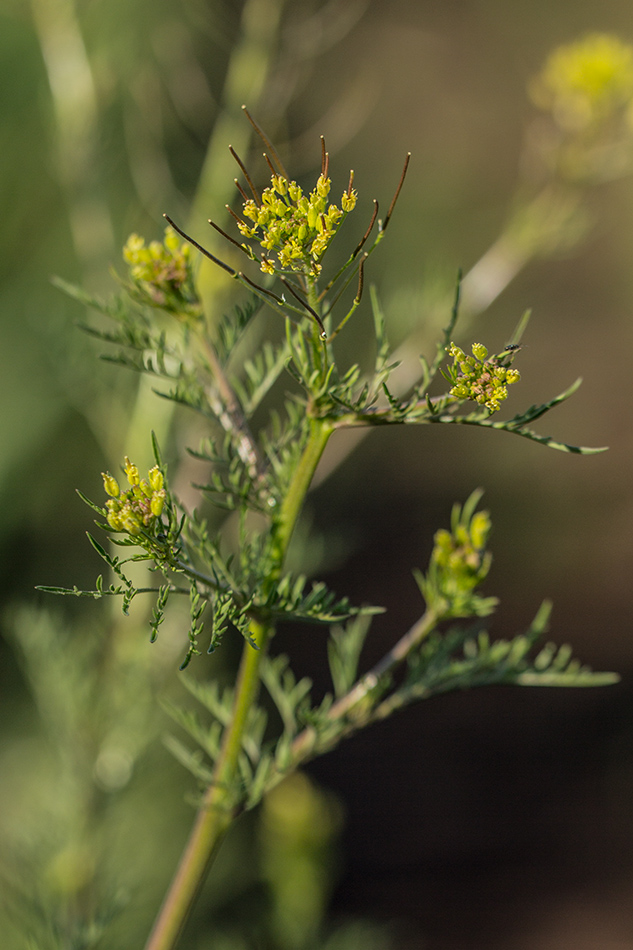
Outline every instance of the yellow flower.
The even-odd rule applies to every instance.
[[[104,483],[105,492],[113,498],[117,498],[120,494],[120,488],[116,479],[109,473],[102,473],[102,476]]]
[[[158,466],[154,466],[148,473],[148,477],[149,483],[153,491],[157,492],[164,488],[164,477]]]
[[[505,362],[499,362],[501,354],[488,358],[488,350],[483,344],[477,343],[471,344],[472,356],[467,356],[461,348],[451,343],[447,352],[455,361],[449,371],[453,385],[449,391],[450,395],[461,401],[472,400],[485,407],[491,412],[499,411],[501,402],[509,396],[507,387],[519,381],[521,375],[517,370],[509,368]]]
[[[139,485],[140,479],[139,472],[137,466],[130,462],[129,458],[126,455],[125,460],[126,465],[125,467],[125,471],[128,481],[131,486]]]
[[[195,289],[191,261],[191,249],[189,245],[181,242],[177,234],[171,227],[166,227],[163,242],[153,241],[146,247],[144,239],[136,234],[130,235],[123,249],[123,256],[129,267],[130,276],[144,300],[180,316],[197,319],[202,316],[202,308]]]
[[[126,455],[124,468],[130,488],[122,492],[115,478],[108,473],[103,473],[104,487],[109,497],[105,504],[107,524],[115,531],[125,531],[134,536],[139,535],[143,530],[151,532],[162,513],[167,499],[167,493],[164,487],[164,477],[159,467],[155,466],[149,470],[147,477],[141,480],[138,468]]]
[[[341,206],[344,212],[348,212],[352,211],[356,204],[357,198],[357,194],[355,190],[351,190],[351,193],[344,192],[341,199]]]
[[[243,222],[238,222],[238,229],[244,237],[256,240],[265,251],[270,252],[261,259],[261,271],[272,275],[280,271],[294,271],[315,279],[321,271],[320,259],[327,249],[345,212],[352,211],[356,201],[356,193],[350,187],[341,200],[342,208],[326,202],[332,183],[328,176],[320,175],[312,192],[306,197],[298,184],[274,173],[271,179],[271,185],[263,191],[260,206],[252,198],[245,201],[243,207],[243,216],[254,223],[253,227]]]
[[[633,47],[608,34],[593,33],[573,43],[559,47],[552,52],[540,74],[534,79],[530,87],[531,98],[537,106],[551,112],[556,122],[567,131],[579,131],[610,118],[617,110],[628,107],[633,102]]]

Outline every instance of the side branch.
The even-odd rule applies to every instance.
[[[256,482],[261,481],[266,470],[265,463],[249,427],[241,405],[223,370],[214,348],[203,334],[199,336],[220,397],[208,386],[205,391],[211,407],[223,429],[233,437],[239,457],[245,465],[250,477]]]
[[[400,639],[384,657],[359,679],[349,692],[334,703],[328,713],[328,719],[333,722],[343,719],[371,693],[389,673],[401,664],[406,658],[437,626],[439,619],[434,611],[427,610],[423,615]],[[310,758],[314,749],[315,729],[309,726],[296,736],[290,747],[289,758],[295,768],[302,762]],[[359,716],[350,722],[349,733],[364,725],[363,717]]]

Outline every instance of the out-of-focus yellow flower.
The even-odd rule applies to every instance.
[[[443,529],[438,530],[434,537],[434,548],[432,554],[432,560],[445,593],[471,590],[478,585],[487,571],[490,561],[490,557],[485,550],[491,527],[490,515],[485,511],[478,511],[473,516],[469,524],[461,523],[455,526],[453,532]]]
[[[550,55],[541,71],[530,84],[529,91],[534,104],[551,113],[559,126],[567,132],[582,132],[609,120],[619,111],[627,112],[633,106],[633,47],[613,35],[593,33],[573,43],[556,48]]]
[[[153,240],[147,247],[143,238],[136,234],[130,235],[123,249],[123,256],[129,267],[129,273],[136,289],[144,301],[160,307],[178,316],[201,318],[202,308],[196,292],[193,276],[190,245],[181,242],[177,234],[171,227],[166,227],[163,243]]]

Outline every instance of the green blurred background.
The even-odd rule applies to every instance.
[[[106,294],[129,232],[158,238],[166,210],[206,240],[206,218],[219,218],[235,170],[225,161],[229,142],[248,154],[249,131],[238,107],[244,100],[276,141],[295,176],[311,175],[320,159],[318,135],[326,134],[336,188],[345,186],[350,166],[367,215],[374,195],[387,207],[407,151],[413,152],[409,176],[388,237],[370,264],[396,343],[420,323],[428,354],[458,267],[467,272],[494,242],[510,214],[535,113],[525,87],[554,46],[596,29],[633,41],[630,4],[485,0],[360,2],[164,0],[4,0],[0,9],[1,228],[0,522],[2,615],[0,801],[6,827],[37,821],[50,777],[42,709],[38,715],[27,685],[33,678],[11,631],[22,623],[37,641],[38,615],[14,612],[25,604],[52,611],[58,626],[97,636],[106,626],[102,604],[53,603],[34,592],[36,583],[91,586],[100,567],[83,537],[91,518],[73,488],[98,498],[101,469],[114,468],[123,452],[145,452],[149,425],[161,426],[161,404],[135,395],[136,381],[96,358],[99,349],[75,327],[83,312],[50,286],[52,273]],[[309,770],[313,778],[337,796],[346,815],[331,910],[332,921],[354,916],[389,924],[393,945],[441,950],[608,950],[633,946],[633,725],[631,607],[633,544],[631,385],[633,286],[633,175],[590,188],[585,200],[592,227],[573,250],[530,262],[462,336],[501,349],[525,308],[533,308],[511,410],[551,397],[582,375],[583,388],[540,428],[570,443],[611,446],[609,453],[582,459],[496,433],[439,428],[376,432],[312,495],[313,524],[341,553],[326,577],[342,594],[388,606],[368,645],[368,662],[417,616],[419,598],[409,570],[426,562],[435,528],[446,522],[451,504],[482,484],[493,520],[495,561],[488,588],[502,599],[493,632],[509,636],[528,624],[543,597],[554,599],[552,637],[571,642],[586,663],[623,674],[621,686],[593,692],[484,691],[434,700],[353,741]],[[187,783],[156,740],[138,761],[147,786],[125,805],[129,825],[145,820],[161,844],[146,854],[161,893],[193,812],[181,802]],[[188,941],[195,949],[212,946],[208,918],[219,905],[229,921],[258,905],[220,882],[255,832],[246,821],[205,899]],[[298,654],[298,668],[325,685],[323,645],[281,634],[280,647]],[[345,342],[351,359],[366,356],[367,309]],[[372,928],[357,938],[365,947],[384,936]],[[160,807],[148,808],[145,796],[160,788]],[[16,835],[6,865],[20,860]],[[149,651],[144,630],[127,630]],[[148,919],[154,898],[140,888]]]

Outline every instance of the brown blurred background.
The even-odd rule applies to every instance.
[[[618,950],[633,948],[633,723],[631,602],[633,555],[631,368],[633,353],[633,175],[589,188],[585,200],[592,227],[570,251],[530,262],[459,339],[502,348],[526,307],[534,311],[518,364],[523,379],[510,401],[510,412],[551,397],[582,375],[581,391],[540,424],[540,431],[579,445],[610,445],[610,452],[581,459],[498,433],[445,427],[374,432],[313,495],[309,507],[316,527],[343,551],[326,578],[354,600],[385,604],[367,647],[368,662],[416,617],[420,602],[410,569],[426,564],[435,529],[447,522],[452,503],[482,485],[493,522],[494,565],[486,589],[502,598],[492,632],[509,637],[528,625],[544,596],[554,600],[552,639],[567,642],[594,668],[620,671],[621,685],[593,691],[486,690],[434,699],[355,739],[309,769],[312,776],[342,799],[346,818],[332,917],[358,915],[390,923],[395,946],[445,950]],[[32,593],[38,582],[91,586],[98,569],[82,540],[89,519],[73,488],[97,495],[101,468],[112,467],[123,422],[107,418],[109,392],[121,421],[132,385],[118,369],[97,364],[95,346],[73,327],[84,315],[48,284],[53,272],[104,292],[129,231],[159,237],[164,209],[186,218],[195,199],[202,219],[189,221],[199,238],[213,209],[198,180],[217,121],[237,122],[235,102],[226,103],[225,70],[240,36],[243,3],[5,0],[0,13],[1,228],[0,525],[2,603],[36,602],[73,622],[89,623],[99,608],[53,603]],[[460,267],[467,273],[504,229],[521,175],[526,131],[536,115],[525,88],[552,48],[596,29],[633,42],[633,13],[623,0],[555,3],[489,0],[277,3],[259,4],[259,33],[268,61],[243,60],[258,117],[274,133],[297,176],[311,174],[319,159],[319,133],[326,135],[336,185],[344,186],[350,166],[365,209],[375,195],[386,208],[407,151],[412,151],[411,168],[388,239],[372,259],[369,278],[377,284],[396,344],[419,322],[441,327],[437,309]],[[38,721],[11,646],[2,644],[0,674],[4,801],[19,787],[11,776]],[[324,645],[285,634],[279,639],[318,686],[326,684]],[[345,343],[351,359],[365,357],[366,311]]]

